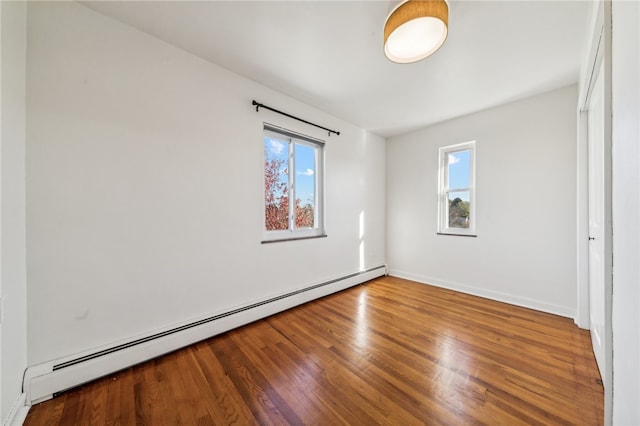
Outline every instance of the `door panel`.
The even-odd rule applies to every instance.
[[[605,379],[605,357],[607,352],[605,336],[605,268],[604,210],[605,206],[604,147],[604,106],[603,73],[602,67],[600,67],[590,97],[588,107],[588,191],[589,201],[588,205],[589,225],[589,283],[590,305],[590,325],[593,349],[602,378]]]

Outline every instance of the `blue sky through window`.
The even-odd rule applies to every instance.
[[[315,149],[306,145],[296,144],[295,149],[295,188],[296,192],[295,197],[301,200],[301,205],[311,204],[312,206],[315,205],[314,199],[315,197]]]
[[[470,166],[471,150],[465,150],[452,153],[449,154],[448,163],[448,170],[449,188],[452,189],[470,188]],[[459,197],[465,201],[469,201],[469,193],[465,192],[466,197]],[[456,193],[460,195],[464,193]]]

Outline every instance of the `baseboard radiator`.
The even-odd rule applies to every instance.
[[[104,376],[173,351],[232,329],[364,282],[385,275],[387,267],[383,265],[313,285],[285,294],[235,309],[134,340],[80,355],[70,359],[61,359],[29,367],[25,372],[24,387],[28,403],[32,404],[44,401],[51,398],[56,394]]]

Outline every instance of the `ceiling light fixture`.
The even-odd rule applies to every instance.
[[[410,63],[418,61],[432,55],[444,43],[448,32],[448,6],[445,0],[408,0],[403,2],[394,9],[387,18],[384,29],[384,52],[388,59],[397,63]]]

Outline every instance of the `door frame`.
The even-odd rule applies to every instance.
[[[611,95],[612,91],[611,17],[611,0],[593,2],[592,17],[589,28],[591,37],[585,59],[580,81],[578,105],[577,176],[577,219],[576,223],[577,251],[577,306],[575,322],[581,328],[589,329],[589,282],[588,171],[588,105],[596,74],[602,64],[604,95],[604,220],[603,226],[604,246],[605,301],[604,299],[605,321],[604,338],[606,351],[604,363],[604,425],[612,425],[613,407],[613,368],[612,297],[613,282],[612,223],[612,124]]]

